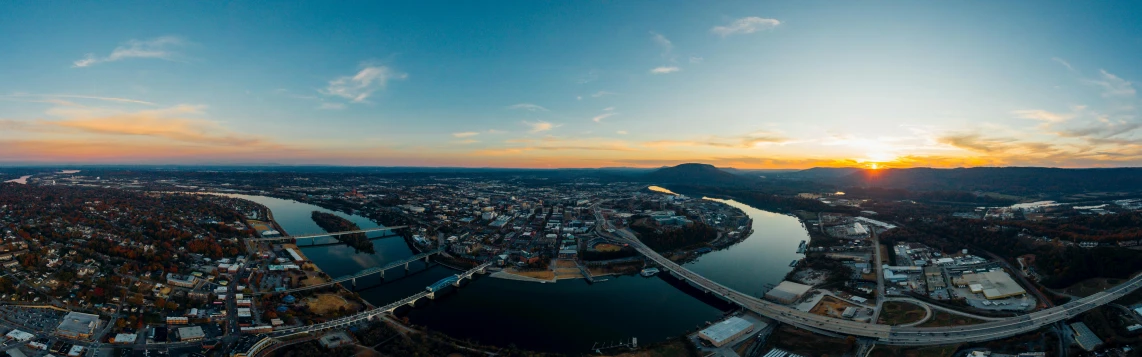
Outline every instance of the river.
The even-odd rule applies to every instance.
[[[695,297],[702,293],[661,273],[659,277],[645,278],[637,275],[610,277],[608,281],[591,284],[580,278],[544,284],[478,276],[476,280],[432,300],[420,302],[416,308],[403,311],[412,323],[462,339],[473,339],[485,344],[501,346],[513,345],[530,350],[569,353],[586,353],[594,342],[614,341],[636,337],[642,345],[661,341],[692,331],[706,322],[720,319],[724,311]],[[733,289],[757,295],[768,284],[777,284],[790,269],[789,263],[803,256],[795,252],[800,241],[809,239],[807,232],[796,218],[760,210],[732,200],[717,200],[741,209],[753,219],[754,234],[733,246],[706,254],[684,266]],[[376,254],[358,253],[348,246],[301,247],[305,255],[327,273],[335,277],[406,258],[414,254],[401,238],[373,240]],[[428,285],[457,272],[437,264],[424,270],[423,263],[414,263],[407,277],[400,268],[386,272],[386,281],[373,277],[358,281],[358,286],[376,285],[359,292],[361,296],[375,305],[383,305],[421,291]],[[365,229],[380,226],[366,218],[332,211],[301,202],[261,196],[229,195],[257,202],[270,208],[276,221],[292,236],[323,231],[309,217],[313,210],[333,213],[350,220]]]

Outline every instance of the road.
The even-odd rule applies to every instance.
[[[936,345],[995,340],[1033,331],[1046,327],[1112,301],[1132,292],[1142,286],[1142,274],[1110,289],[1064,305],[1035,312],[1026,315],[973,325],[952,327],[921,327],[893,326],[864,323],[812,314],[766,301],[731,289],[692,272],[662,256],[645,245],[632,233],[624,229],[612,233],[606,230],[597,233],[627,243],[649,259],[678,276],[704,288],[708,291],[745,308],[783,323],[802,328],[875,339],[880,343],[894,345]],[[610,226],[606,221],[602,220],[605,229]],[[601,217],[596,206],[596,217]]]

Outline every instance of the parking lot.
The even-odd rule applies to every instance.
[[[1,306],[0,313],[8,323],[16,325],[33,332],[52,333],[59,325],[65,313],[51,309],[29,308],[14,306]]]

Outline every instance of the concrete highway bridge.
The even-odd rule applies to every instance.
[[[332,232],[328,233],[306,235],[294,236],[266,237],[262,238],[248,238],[244,241],[251,242],[287,242],[291,241],[299,242],[302,240],[309,239],[312,245],[315,238],[335,236],[349,234],[366,233],[382,231],[393,231],[399,229],[406,228],[409,226],[393,226],[391,227],[385,227],[365,229],[349,231]]]
[[[384,314],[388,314],[405,305],[414,305],[419,299],[427,297],[433,299],[437,290],[432,290],[439,282],[418,293],[395,302],[368,310],[349,316],[322,323],[276,330],[268,335],[278,337],[304,333],[312,333],[329,329],[346,328],[363,321],[370,320]],[[457,287],[462,278],[471,278],[475,274],[484,272],[493,262],[486,262],[465,272],[443,279],[448,281]]]
[[[1112,301],[1130,293],[1142,286],[1142,274],[1130,279],[1119,285],[1102,292],[1056,307],[1042,310],[1025,315],[972,325],[951,327],[909,327],[864,323],[812,314],[760,299],[734,290],[705,278],[663,257],[627,233],[621,235],[620,240],[627,242],[639,252],[676,276],[726,300],[762,315],[787,324],[812,331],[848,335],[873,339],[879,343],[891,345],[933,345],[996,340],[1034,331],[1072,317]]]
[[[418,254],[403,260],[390,263],[380,267],[376,267],[363,270],[355,274],[339,277],[324,283],[290,289],[279,291],[268,291],[256,292],[255,295],[276,294],[284,294],[330,286],[348,281],[351,282],[354,288],[356,287],[356,279],[375,274],[379,274],[383,280],[385,271],[403,266],[407,273],[410,263],[423,259],[427,263],[429,258],[433,255],[439,254],[443,252],[443,247],[438,249]]]

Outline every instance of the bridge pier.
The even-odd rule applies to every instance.
[[[463,277],[461,277],[454,282],[452,284],[454,287],[459,288],[460,286],[461,280],[462,282]]]
[[[380,272],[380,278],[383,280],[385,277],[385,272],[386,271],[382,270]]]
[[[353,278],[351,279],[353,290],[355,290],[357,285],[356,282],[356,278]]]
[[[409,269],[409,262],[406,262],[404,265],[404,266],[406,273]]]
[[[432,300],[436,299],[435,298],[435,294],[434,292],[430,292],[426,297]]]

